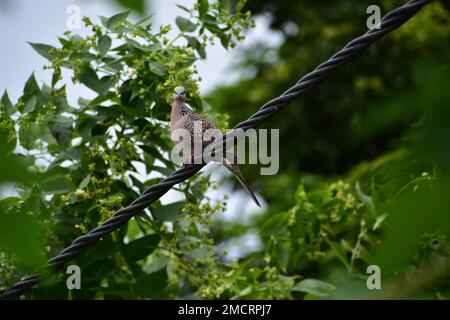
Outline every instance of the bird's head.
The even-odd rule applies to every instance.
[[[173,97],[174,100],[179,100],[184,102],[186,100],[186,96],[185,89],[183,86],[177,86],[176,88],[175,86]]]

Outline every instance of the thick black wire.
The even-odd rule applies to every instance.
[[[175,185],[188,179],[200,171],[204,164],[189,164],[175,171],[160,183],[151,186],[144,191],[142,195],[128,206],[117,211],[113,216],[98,227],[86,234],[75,239],[72,244],[55,257],[47,261],[46,265],[31,275],[25,277],[11,287],[2,295],[0,299],[15,299],[38,283],[58,270],[66,263],[84,251],[104,236],[126,224],[132,217],[146,208],[153,202],[162,196]],[[386,34],[397,28],[413,16],[425,5],[433,0],[412,0],[404,5],[390,12],[381,20],[379,29],[372,29],[348,43],[345,47],[335,54],[328,60],[303,77],[292,87],[277,98],[266,103],[253,115],[248,119],[238,124],[235,128],[245,131],[251,128],[255,128],[273,116],[283,107],[316,84],[334,69],[353,58],[371,44]],[[233,133],[224,136],[225,141],[234,140],[235,136]],[[219,146],[224,141],[219,141],[207,147],[211,149]]]

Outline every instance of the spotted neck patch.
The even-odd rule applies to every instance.
[[[179,113],[180,117],[182,117],[188,114],[193,112],[191,108],[185,104],[183,104],[183,106],[181,108]]]

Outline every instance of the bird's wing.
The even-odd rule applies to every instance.
[[[183,127],[189,131],[193,140],[193,141],[200,142],[207,145],[210,141],[204,141],[204,135],[207,130],[215,129],[214,125],[206,119],[197,113],[196,112],[192,112],[183,117]]]

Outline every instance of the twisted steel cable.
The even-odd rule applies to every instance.
[[[66,263],[84,251],[104,236],[123,226],[134,216],[143,210],[170,190],[173,186],[186,180],[193,176],[202,169],[205,163],[186,165],[174,172],[161,182],[146,189],[143,194],[128,206],[117,211],[114,215],[92,231],[75,239],[72,244],[55,257],[47,261],[46,265],[30,275],[23,278],[7,290],[0,299],[15,299],[58,270]],[[349,61],[378,39],[397,28],[411,18],[424,6],[434,0],[411,0],[402,6],[390,12],[381,20],[379,29],[372,29],[351,41],[343,48],[302,78],[292,87],[286,91],[280,96],[266,103],[253,115],[248,119],[238,124],[234,129],[241,129],[245,131],[251,128],[255,128],[276,114],[290,102],[315,85],[328,74],[339,66]],[[225,141],[234,140],[236,135],[232,132],[222,137]],[[216,141],[207,147],[212,149],[222,145],[224,141]]]

